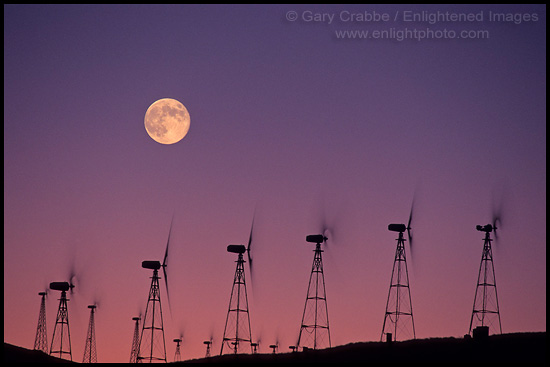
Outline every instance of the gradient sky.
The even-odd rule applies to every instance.
[[[161,287],[169,362],[176,351],[172,340],[183,331],[182,358],[204,357],[203,341],[214,335],[214,353],[219,351],[237,256],[226,252],[227,244],[246,242],[255,209],[254,288],[249,290],[253,339],[262,338],[262,353],[278,338],[283,352],[297,340],[315,246],[305,242],[305,235],[317,233],[322,209],[337,228],[337,236],[323,256],[332,345],[380,339],[396,241],[387,224],[406,222],[415,195],[414,256],[408,259],[417,338],[463,336],[468,331],[483,240],[475,225],[490,223],[493,203],[502,204],[503,221],[498,242],[493,248],[503,332],[546,331],[546,5],[431,6],[353,6],[349,5],[191,6],[60,6],[4,5],[4,342],[33,349],[41,292],[50,281],[64,281],[72,262],[80,273],[79,287],[69,303],[73,359],[81,362],[89,314],[87,305],[99,300],[95,321],[99,362],[128,362],[135,316],[145,309],[151,273],[141,267],[141,260],[162,260],[172,214],[174,222],[169,268],[172,314]],[[181,101],[191,113],[191,129],[181,142],[168,146],[157,143],[146,134],[143,119],[149,104],[165,96]],[[336,30],[488,30],[489,39],[338,39]],[[483,21],[430,23],[397,21],[404,11],[484,13]],[[341,11],[389,13],[392,18],[386,22],[309,22],[303,18],[309,11],[339,15]],[[537,15],[537,21],[490,22],[488,12]],[[48,339],[51,343],[59,294],[51,293],[47,303]],[[296,11],[297,21],[287,20],[288,11]]]

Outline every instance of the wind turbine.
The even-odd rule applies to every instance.
[[[413,218],[414,198],[413,200],[407,225],[403,224],[388,224],[388,231],[398,232],[397,247],[395,254],[389,291],[387,300],[381,339],[386,335],[387,339],[391,340],[393,334],[394,341],[400,339],[403,333],[406,337],[416,338],[411,297],[405,250],[405,240],[403,234],[406,230],[408,236],[409,246],[412,255],[413,241],[411,234],[411,223]]]
[[[317,349],[331,346],[328,312],[323,268],[321,243],[325,243],[328,239],[323,233],[316,235],[310,235],[306,236],[306,241],[310,243],[315,243],[316,245],[314,252],[314,256],[303,314],[298,338],[297,347]]]
[[[59,358],[63,358],[66,354],[72,362],[72,352],[70,336],[70,332],[68,312],[68,304],[67,291],[72,291],[75,286],[72,282],[72,277],[70,277],[71,283],[67,282],[54,282],[50,283],[50,289],[60,291],[61,295],[54,329],[50,351],[50,355],[58,355]]]
[[[247,252],[247,255],[251,277],[253,273],[252,269],[253,259],[251,255],[251,248],[253,235],[254,217],[253,218],[250,234],[247,246],[230,244],[226,247],[228,252],[237,254],[237,263],[225,325],[220,353],[223,354],[224,345],[235,354],[239,352],[240,344],[244,342],[249,344],[251,353],[254,353],[252,342],[249,311],[245,277],[244,258],[243,254]]]
[[[502,211],[501,207],[497,210],[493,209],[492,220],[492,224],[483,225],[476,225],[478,231],[485,232],[484,242],[481,261],[479,269],[475,295],[469,330],[470,335],[476,327],[486,328],[487,336],[489,326],[496,328],[498,327],[498,332],[502,333],[500,313],[498,299],[492,251],[492,240],[490,233],[494,233],[495,240],[498,242],[498,238],[497,225],[501,226]]]
[[[172,219],[164,256],[162,264],[158,261],[148,260],[142,262],[142,268],[153,270],[153,272],[147,304],[143,320],[139,349],[137,358],[137,362],[167,361],[166,356],[166,349],[162,311],[161,303],[159,277],[158,271],[162,268],[164,277],[168,302],[170,308],[170,301],[167,274],[166,270],[173,222],[173,216]]]

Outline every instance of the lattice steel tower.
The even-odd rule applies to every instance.
[[[243,245],[228,245],[227,250],[229,252],[238,254],[237,264],[232,288],[228,311],[225,325],[220,354],[223,354],[224,345],[236,355],[242,342],[250,344],[250,352],[253,353],[252,344],[249,309],[245,278],[244,262],[243,254],[248,249]]]
[[[131,352],[130,359],[130,363],[137,363],[137,358],[139,353],[140,339],[140,333],[139,322],[141,319],[141,317],[133,317],[132,320],[136,322],[135,323]]]
[[[176,344],[175,356],[174,357],[174,362],[180,362],[181,360],[180,344],[182,341],[182,337],[174,339],[173,340]]]
[[[72,362],[72,354],[69,323],[66,292],[75,286],[66,282],[54,282],[50,284],[50,289],[54,290],[61,291],[61,296],[59,300],[60,301],[54,329],[50,351],[50,355],[55,355],[62,359],[67,355]]]
[[[94,317],[96,305],[90,305],[87,307],[91,310],[90,314],[89,325],[87,334],[85,347],[83,359],[83,363],[97,363],[97,354],[95,332],[95,324]]]
[[[317,349],[331,347],[330,333],[324,276],[323,268],[321,243],[329,239],[323,235],[307,235],[306,241],[312,243],[316,243],[313,262],[302,320],[297,345],[297,347]]]
[[[495,275],[493,261],[490,233],[494,230],[496,235],[496,221],[494,225],[488,224],[484,226],[477,225],[476,229],[485,233],[484,243],[481,261],[478,276],[470,325],[469,334],[471,334],[474,328],[478,326],[487,326],[491,329],[498,327],[499,333],[502,333],[501,322],[499,308]]]
[[[381,337],[381,341],[384,335],[393,334],[393,340],[416,339],[415,332],[413,313],[408,274],[405,251],[405,240],[403,234],[405,230],[411,229],[403,224],[390,224],[387,230],[398,232],[397,247],[395,255],[385,313]]]
[[[38,350],[42,351],[48,355],[47,329],[46,331],[46,318],[45,303],[47,292],[40,292],[39,294],[41,297],[41,304],[39,314],[37,329],[34,345],[34,350]]]
[[[211,339],[207,341],[202,342],[206,345],[206,349],[205,358],[207,358],[211,356],[211,349],[212,339]]]
[[[142,328],[139,351],[137,358],[137,362],[143,362],[166,361],[166,351],[164,331],[160,293],[160,289],[158,271],[161,266],[160,261],[142,261],[142,268],[153,269],[153,275],[145,313]]]
[[[172,216],[163,262],[150,260],[142,261],[142,268],[153,270],[153,274],[145,313],[143,320],[141,335],[139,341],[138,353],[136,359],[138,363],[145,361],[151,362],[158,361],[162,361],[167,362],[164,329],[161,302],[158,270],[162,267],[165,282],[167,299],[170,307],[170,301],[167,272],[167,266],[169,249],[173,220]]]

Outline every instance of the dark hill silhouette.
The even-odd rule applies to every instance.
[[[41,351],[35,350],[31,350],[13,345],[4,342],[3,358],[3,362],[10,366],[13,363],[30,363],[34,364],[39,363],[71,363],[71,361],[66,360],[51,356]]]
[[[317,351],[311,350],[303,352],[273,354],[269,353],[252,355],[228,355],[184,361],[179,363],[247,364],[252,363],[257,365],[298,363],[299,364],[322,363],[332,363],[340,365],[355,365],[367,363],[437,363],[441,364],[454,363],[529,363],[546,364],[546,332],[535,332],[531,333],[515,333],[489,336],[487,339],[439,338],[421,339],[390,343],[380,342],[359,342]],[[27,349],[4,343],[3,361],[9,363],[49,363],[70,362],[46,355],[42,352]]]
[[[238,355],[228,355],[185,361],[193,363],[251,363],[255,364],[326,363],[357,365],[368,363],[491,363],[546,363],[546,331],[536,333],[518,333],[489,336],[487,339],[439,338],[421,339],[390,343],[380,342],[359,342],[317,351],[311,350],[304,352],[274,354]]]

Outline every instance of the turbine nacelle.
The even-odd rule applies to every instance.
[[[404,224],[389,224],[388,226],[388,230],[391,231],[402,233],[406,231],[407,229],[406,225]]]
[[[143,261],[142,264],[142,268],[154,270],[156,270],[160,269],[161,265],[159,261]]]
[[[247,250],[245,246],[243,245],[234,245],[232,244],[227,246],[227,252],[242,254],[246,252]]]
[[[321,234],[316,234],[318,235],[308,235],[306,236],[306,240],[307,242],[319,244],[327,240],[328,238],[325,236]]]
[[[484,226],[478,225],[476,225],[476,229],[479,231],[485,232],[488,233],[492,232],[492,231],[497,229],[497,227],[493,225],[489,224],[488,224]]]
[[[50,284],[50,289],[60,291],[69,291],[70,288],[73,287],[72,285],[67,282],[53,282],[51,283]]]

